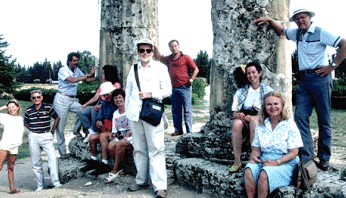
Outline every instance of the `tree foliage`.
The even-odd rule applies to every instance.
[[[206,51],[199,50],[201,51],[197,54],[197,58],[195,60],[196,65],[198,66],[199,70],[198,76],[206,78],[209,84],[210,76],[210,72],[211,60],[210,62],[209,57]]]
[[[3,35],[0,35],[0,83],[0,95],[4,92],[9,93],[13,93],[16,87],[17,87],[17,83],[15,82],[16,76],[15,69],[14,71],[15,64],[15,60],[10,61],[11,56],[6,56],[5,54],[6,50],[5,50],[9,45],[6,41],[2,41],[4,40]]]

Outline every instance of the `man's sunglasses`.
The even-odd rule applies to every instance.
[[[141,53],[144,53],[146,51],[148,53],[150,53],[154,50],[150,49],[139,49],[140,54]]]
[[[40,97],[42,96],[35,96],[37,97],[34,96],[30,98],[33,100],[38,99],[42,98]]]

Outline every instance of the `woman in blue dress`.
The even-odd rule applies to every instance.
[[[284,98],[279,92],[270,92],[264,96],[260,111],[259,112],[259,122],[255,129],[255,135],[252,144],[252,150],[249,161],[245,168],[244,175],[244,180],[246,191],[248,197],[255,197],[256,193],[258,197],[266,197],[274,190],[281,187],[287,186],[291,184],[295,167],[299,162],[298,151],[303,145],[299,131],[294,121],[288,117],[288,111],[286,110]]]

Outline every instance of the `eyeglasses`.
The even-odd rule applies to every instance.
[[[144,53],[146,51],[148,53],[150,53],[154,50],[150,49],[139,49],[140,54],[141,53]]]
[[[34,96],[30,98],[33,100],[38,99],[42,98],[40,97],[42,96],[35,96],[37,97]]]

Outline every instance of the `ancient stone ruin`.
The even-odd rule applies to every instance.
[[[234,0],[211,0],[212,6],[212,17],[214,42],[213,53],[214,62],[211,71],[211,90],[210,105],[211,117],[209,122],[203,127],[201,132],[183,135],[176,142],[166,138],[166,149],[168,176],[173,177],[178,183],[217,197],[246,197],[243,182],[243,171],[229,174],[228,167],[234,159],[232,151],[231,134],[232,128],[231,107],[233,96],[237,88],[233,73],[238,66],[253,61],[259,61],[263,68],[263,82],[284,94],[290,104],[291,98],[291,70],[290,55],[287,42],[283,37],[279,37],[268,25],[258,27],[252,23],[258,16],[268,15],[282,21],[288,21],[289,13],[289,0],[248,0],[244,1]],[[108,64],[117,66],[122,83],[125,87],[126,77],[131,65],[137,62],[136,41],[144,37],[149,37],[156,41],[158,37],[158,23],[157,0],[132,0],[126,1],[102,0],[100,44],[100,66]],[[319,177],[310,194],[306,193],[302,197],[346,197],[345,181],[339,180],[340,175],[338,171],[319,172]],[[80,162],[59,161],[64,180],[77,177],[80,175],[76,168]],[[88,149],[80,143],[81,139],[76,138],[69,145],[72,154],[82,159],[88,159]],[[295,189],[294,185],[276,190],[271,196],[276,197],[293,197]],[[249,143],[243,145],[242,161],[248,160]],[[73,167],[68,170],[69,162]],[[327,177],[329,182],[324,182]]]

